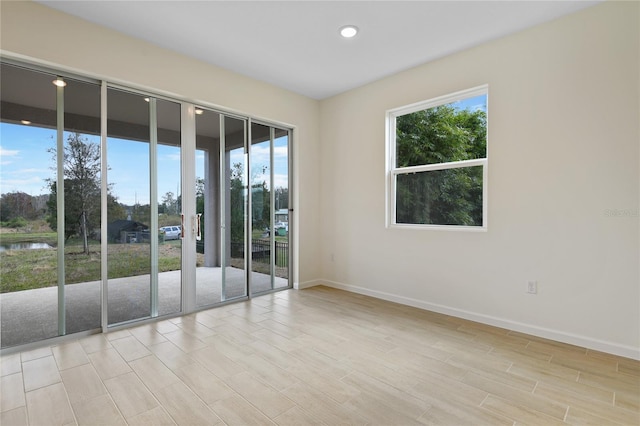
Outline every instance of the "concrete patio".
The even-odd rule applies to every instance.
[[[43,288],[10,293],[0,294],[0,312],[1,324],[0,345],[4,348],[58,336],[58,287]],[[150,275],[135,276],[108,280],[108,324],[116,324],[126,321],[149,317],[150,307]],[[66,325],[66,334],[100,328],[101,306],[100,281],[65,285]],[[196,301],[198,306],[209,306],[222,302],[222,267],[198,267],[196,271]],[[181,304],[181,270],[158,273],[158,316],[179,313]],[[245,295],[244,280],[245,270],[228,267],[226,273],[225,301]],[[265,274],[253,272],[251,276],[253,292],[258,293],[271,289],[270,276]],[[275,277],[274,288],[285,288],[288,284],[287,279]]]

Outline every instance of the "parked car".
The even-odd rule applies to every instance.
[[[160,231],[163,231],[165,235],[164,240],[175,240],[180,239],[181,233],[181,227],[179,226],[165,226],[160,228]]]

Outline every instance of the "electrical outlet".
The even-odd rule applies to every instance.
[[[527,293],[532,294],[537,294],[538,289],[538,285],[537,281],[528,281],[527,286]]]

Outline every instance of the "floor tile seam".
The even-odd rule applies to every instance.
[[[619,366],[620,364],[620,362],[618,362],[618,367],[616,371],[617,372],[628,376],[632,376],[638,378],[639,381],[640,379],[640,370],[636,371],[635,369],[631,368],[627,368],[627,371],[622,371]],[[622,367],[625,368],[627,367]]]
[[[587,397],[585,400],[583,394],[578,394],[577,398],[573,392],[569,393],[565,393],[569,399],[566,403],[558,401],[555,401],[563,405],[567,405],[570,407],[574,406],[575,400],[583,404],[587,407],[591,407],[600,405],[600,404],[604,405],[608,409],[628,411],[629,413],[633,413],[631,411],[619,406],[615,406],[611,403],[606,402],[592,398]],[[584,409],[586,408],[575,408],[592,413],[591,409],[595,409],[596,408]],[[546,399],[547,398],[539,394],[534,394],[538,397],[542,397]],[[557,390],[564,391],[562,389],[555,388]],[[545,385],[550,386],[548,383]],[[594,414],[597,411],[593,411]],[[538,390],[536,387],[536,391]]]
[[[327,426],[332,426],[328,424],[319,419],[315,419],[313,415],[303,408],[303,407],[296,403],[297,404],[293,407],[292,407],[272,420],[276,425],[280,425],[283,423],[279,423],[276,419],[277,418],[291,410],[295,409],[296,408],[301,411],[306,416],[313,419],[318,422],[319,422],[320,425]],[[298,425],[302,426],[299,422]]]
[[[129,366],[129,362],[125,361],[127,364],[130,370],[129,372],[123,373],[117,376],[109,378],[108,380],[117,377],[133,372],[149,392],[157,399],[153,391],[147,384],[134,368],[130,364]],[[174,375],[178,378],[178,380],[182,381],[180,377],[159,358],[153,353],[149,354],[151,355],[147,355],[147,357],[154,357],[158,361]],[[140,358],[130,361],[135,362],[146,357]],[[162,387],[159,389],[163,389],[171,385],[171,384]]]
[[[161,406],[165,412],[166,410],[157,398],[156,396],[137,373],[137,372],[130,367],[132,369],[129,371],[121,374],[117,376],[111,377],[106,380],[111,380],[122,376],[126,374],[133,373],[140,382],[155,401],[160,408]],[[120,410],[116,402],[114,397],[108,387],[103,381],[103,385],[106,389],[110,396],[116,406]],[[126,422],[127,417],[122,413],[121,413]],[[139,413],[135,415],[143,414]],[[146,410],[149,411],[151,410]],[[136,416],[131,416],[134,417]]]
[[[289,410],[285,410],[284,412],[279,413],[273,417],[270,416],[254,404],[230,385],[225,383],[234,393],[238,397],[263,415],[268,419],[274,423],[277,423],[273,419],[278,416]],[[208,405],[209,409],[214,412],[218,418],[226,424],[220,415],[216,413],[212,405]],[[280,395],[291,402],[296,406],[300,408],[298,404],[290,400],[285,394]],[[229,399],[228,397],[224,399]],[[219,401],[224,401],[223,399]],[[289,409],[294,408],[290,407]]]
[[[85,404],[89,402],[99,398],[105,395],[107,395],[120,416],[124,420],[126,424],[128,424],[127,419],[121,411],[105,384],[103,383],[106,393],[101,395],[94,396],[94,397],[89,399],[77,401],[76,404]],[[78,424],[78,419],[74,405],[74,403],[70,402],[70,406],[76,420],[76,424]]]
[[[504,402],[505,404],[520,408],[526,411],[531,412],[542,418],[549,418],[558,421],[566,422],[567,417],[570,407],[567,403],[564,409],[564,413],[562,419],[541,411],[529,406],[520,404],[514,401],[510,401],[504,397],[495,394],[489,393],[485,400],[491,397],[499,400]],[[515,424],[519,424],[518,420],[499,412],[485,407],[481,407],[493,413],[501,416],[513,421]]]
[[[344,401],[339,401],[335,399],[332,395],[316,386],[313,385],[303,380],[301,380],[296,384],[302,384],[308,387],[311,387],[316,391],[322,394],[338,405],[343,405],[354,398],[355,398],[362,393],[360,391],[358,395],[351,396],[349,397]],[[289,389],[289,387],[282,391],[284,393],[285,390]],[[342,382],[340,378],[338,381]],[[349,385],[345,383],[344,383],[342,384]]]
[[[0,367],[2,367],[3,362],[8,362],[5,360],[10,357],[18,358],[18,364],[20,367],[20,372],[22,372],[22,361],[20,358],[20,353],[15,354],[5,355],[0,355]],[[0,368],[0,379],[1,378],[5,376],[9,376],[9,375],[17,373],[17,371],[13,371],[9,370],[8,372],[1,372],[2,368]]]
[[[614,405],[613,403],[615,399],[615,391],[610,389],[606,389],[601,387],[583,383],[577,380],[574,382],[568,382],[571,383],[576,383],[586,387],[590,387],[603,392],[612,393],[612,399],[610,402],[606,402],[600,399],[587,396],[584,392],[577,392],[571,389],[565,388],[556,383],[552,383],[541,381],[542,384],[551,387],[552,389],[564,391],[572,395],[577,394],[581,396],[591,400],[594,402]]]
[[[572,409],[581,411],[586,413],[591,416],[605,419],[613,424],[623,426],[630,426],[632,423],[622,422],[605,417],[598,410],[588,406],[584,407],[580,407],[573,405],[569,404],[569,412]],[[639,412],[634,412],[627,410],[622,407],[614,407],[614,410],[621,411],[626,415],[636,416],[636,418],[640,418]]]
[[[145,345],[145,351],[146,349],[149,353],[146,354],[136,355],[135,354],[133,358],[127,359],[130,357],[127,357],[115,347],[114,348],[120,357],[127,363],[132,362],[150,355],[153,355],[153,352],[149,351],[147,347]]]
[[[160,401],[156,395],[147,385],[138,374],[135,370],[131,369],[131,371],[122,374],[118,377],[131,373],[135,374],[138,379],[157,404],[156,406],[148,410],[130,417],[126,417],[123,413],[122,416],[127,424],[129,423],[129,419],[140,415],[146,413],[159,407],[167,414],[176,425],[180,424],[174,420],[169,413],[165,407]],[[108,391],[116,406],[118,405],[115,401],[109,390],[109,388],[105,385]],[[161,389],[163,389],[172,385],[168,385]],[[113,377],[108,380],[114,379]]]
[[[623,410],[624,412],[635,413],[638,417],[640,420],[640,408],[636,409],[631,409],[618,405],[614,404],[613,408],[617,410]]]
[[[597,364],[598,371],[604,371],[614,373],[625,374],[622,372],[618,372],[613,365],[603,360],[590,359],[585,356],[579,358],[572,356],[563,356],[563,354],[554,353],[549,362],[563,366],[572,365],[572,367],[568,367],[581,371],[588,372],[593,374],[597,374],[597,371],[591,369],[591,364]],[[579,365],[575,365],[576,361]]]
[[[640,375],[635,374],[631,374],[624,371],[621,371],[617,370],[616,373],[623,375],[623,376],[636,378],[638,381],[639,384],[640,382]]]
[[[189,389],[196,398],[206,407],[211,411],[222,421],[219,415],[213,411],[213,410],[188,384],[167,365],[160,359],[152,353],[150,356],[154,357],[172,373],[177,379],[181,383],[188,389]],[[175,419],[169,412],[161,402],[158,398],[156,394],[131,366],[128,366],[131,370],[146,389],[151,395],[157,403],[159,407],[161,407],[171,419],[174,423],[179,424],[179,419]],[[177,382],[173,382],[169,384],[158,389],[158,390],[162,390],[174,385]],[[126,417],[122,416],[124,417],[126,422]]]
[[[24,380],[22,377],[20,380],[21,385],[22,395],[24,403],[23,405],[20,405],[13,408],[12,409],[23,407],[26,409],[26,394]],[[5,410],[1,405],[0,408],[0,412],[1,412],[12,411],[10,410]],[[3,392],[1,386],[0,388],[0,392],[1,390],[4,395],[5,391],[4,390]],[[15,373],[11,375],[22,374],[21,371],[20,373]],[[6,375],[8,376],[4,376],[1,378],[7,377],[10,375]]]
[[[583,373],[584,372],[580,371],[578,373],[578,378],[576,379],[576,383],[579,383],[586,386],[590,386],[607,392],[612,392],[613,394],[613,400],[612,402],[615,407],[615,403],[617,394],[621,392],[616,389],[610,388],[604,387],[606,386],[601,386],[598,384],[587,383],[583,383],[580,381],[580,377]],[[638,387],[638,398],[640,398],[640,382],[639,380]]]
[[[24,383],[25,395],[30,392],[32,392],[46,387],[60,383],[63,383],[62,377],[60,375],[60,379],[57,381],[43,385],[37,387],[32,389],[27,390],[26,385],[26,383]],[[24,382],[24,378],[23,376],[23,380]]]
[[[64,394],[65,397],[74,419],[76,426],[78,422],[76,415],[69,397],[68,392],[64,383],[64,382],[61,381],[59,382],[48,385],[49,386],[57,385],[59,383],[63,386]],[[27,415],[28,425],[32,425],[29,419],[30,415],[28,400],[25,393],[26,404],[25,407],[26,407]],[[43,386],[42,388],[38,388],[40,389],[44,388]],[[34,391],[29,391],[32,392]]]
[[[566,404],[546,397],[542,395],[536,394],[535,391],[538,387],[539,383],[538,381],[533,391],[525,391],[506,384],[501,383],[496,381],[489,378],[484,377],[485,379],[490,381],[500,386],[506,387],[515,393],[520,392],[531,395],[533,397],[539,398],[543,402],[550,403],[551,405],[555,405],[564,406],[566,411],[566,408],[570,406],[567,402]],[[471,384],[466,383],[463,378],[463,383],[467,384],[477,389],[487,392],[489,392],[485,390],[477,387]],[[496,397],[504,399],[498,395],[492,394]],[[530,407],[526,407],[535,411],[539,411]]]
[[[56,359],[56,363],[59,373],[84,365],[90,364],[91,363],[88,357],[87,358],[87,362],[83,362],[83,363],[64,368],[61,368]],[[55,360],[55,357],[54,358]]]
[[[29,350],[20,352],[20,359],[21,363],[29,362],[49,356],[50,356],[54,355],[51,349],[51,345],[46,345],[48,346],[43,346],[36,349]],[[32,352],[42,351],[45,352],[45,349],[48,349],[48,353],[38,356],[37,357],[25,360],[23,359],[23,355]]]
[[[261,378],[258,374],[254,374],[252,370],[246,370],[240,373],[236,373],[239,374],[246,373],[250,375],[251,379],[256,380],[261,384],[272,390],[274,392],[282,395],[286,399],[290,400],[291,402],[296,403],[291,400],[279,390],[274,387]],[[240,392],[235,389],[232,385],[228,383],[223,379],[221,379],[225,385],[232,389],[237,393],[241,395]]]
[[[242,397],[242,395],[228,383],[224,377],[221,377],[211,370],[205,365],[196,358],[192,358],[196,364],[202,368],[210,373],[224,384],[228,388],[238,396]],[[159,361],[175,375],[181,383],[182,383],[196,395],[201,401],[205,405],[215,412],[209,403],[208,404],[198,395],[196,391],[189,386],[174,370],[159,359]],[[224,422],[220,416],[216,412],[216,416]],[[268,418],[271,418],[268,416],[260,410],[258,410]],[[221,356],[227,356],[222,353],[218,352]],[[278,390],[270,386],[273,389],[277,392],[280,393]],[[263,385],[264,381],[260,380]],[[236,361],[230,360],[234,362]]]
[[[431,396],[429,401],[425,400],[423,395],[421,395],[412,388],[407,390],[399,389],[402,391],[421,401],[429,404],[430,408],[424,411],[420,417],[430,410],[434,406],[438,404],[434,404],[432,400],[435,400],[440,402],[444,401],[437,398],[438,397]],[[416,378],[419,384],[430,385],[429,382],[420,378]],[[450,403],[454,401],[456,403],[460,402],[456,398],[452,398],[449,402]],[[464,385],[460,381],[459,384]],[[486,399],[486,394],[485,397],[483,400]],[[489,393],[485,392],[487,395]],[[454,380],[456,379],[451,379]]]
[[[504,362],[510,365],[505,369],[496,368],[490,365],[492,360],[488,360],[489,364],[484,364],[480,360],[480,367],[477,366],[477,364],[473,364],[473,360],[470,364],[467,360],[454,357],[458,356],[459,357],[461,354],[454,354],[449,357],[445,363],[451,366],[460,368],[468,370],[483,371],[495,371],[504,373],[508,371],[514,363],[511,361],[499,359],[495,362]],[[462,354],[464,357],[468,357],[468,354]],[[458,361],[458,365],[455,364],[456,360]],[[453,357],[456,359],[452,361]],[[461,364],[461,367],[457,366]]]
[[[193,389],[178,376],[176,375],[181,383],[188,389],[189,389],[194,397],[198,400],[221,421],[225,423],[220,416],[216,413],[214,409],[201,398],[194,389]],[[180,425],[179,419],[175,419],[168,411],[164,406],[164,404],[158,404],[163,408],[176,424]],[[175,383],[173,383],[161,388],[165,389],[175,385]],[[154,394],[153,394],[156,398],[158,397]]]
[[[357,373],[363,374],[367,376],[371,379],[379,382],[392,388],[397,392],[411,397],[421,402],[426,402],[419,397],[399,388],[394,384],[389,383],[386,381],[373,376],[367,373],[360,371],[353,371],[344,377]],[[366,389],[360,394],[364,394],[368,393],[373,396],[376,397],[376,392],[367,392]],[[348,386],[350,384],[343,382],[343,379],[339,380]],[[339,403],[340,405],[344,405],[344,403]],[[385,396],[387,393],[385,391]]]
[[[533,393],[536,388],[540,382],[540,380],[533,378],[519,375],[508,371],[511,367],[505,371],[499,370],[494,371],[498,373],[503,373],[507,374],[512,375],[514,380],[525,380],[530,382],[534,382],[531,390],[529,391],[520,387],[513,386],[504,382],[504,385],[520,391]],[[497,383],[501,383],[494,379],[491,375],[491,371],[489,371],[489,368],[473,368],[468,369],[467,373],[473,373],[484,378],[492,381]],[[462,382],[467,375],[466,373],[461,381]]]

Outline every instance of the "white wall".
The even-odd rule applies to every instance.
[[[318,234],[320,205],[316,195],[319,190],[319,166],[317,162],[319,155],[319,102],[184,56],[132,38],[31,2],[3,2],[1,4],[0,47],[5,55],[22,56],[88,75],[158,92],[165,92],[189,100],[206,102],[246,114],[296,126],[294,154],[298,170],[295,183],[301,189],[296,207],[299,218],[299,232],[295,234],[300,244],[299,275],[296,280],[309,281],[320,276]]]
[[[550,23],[441,59],[321,102],[322,216],[323,220],[322,277],[330,285],[640,359],[639,143],[639,3],[608,2]],[[385,228],[385,110],[479,85],[489,83],[489,232],[416,231]],[[525,291],[527,280],[538,280],[539,295],[527,295]],[[605,214],[609,209],[626,209],[630,216],[610,217]]]

